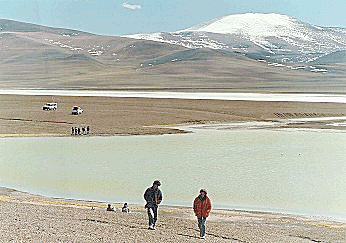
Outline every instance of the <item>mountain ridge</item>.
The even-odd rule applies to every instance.
[[[203,48],[220,49],[240,52],[249,56],[257,56],[261,59],[266,60],[271,60],[282,63],[307,63],[312,62],[321,57],[337,51],[346,50],[346,29],[337,27],[322,27],[309,24],[289,16],[272,13],[268,14],[250,13],[225,16],[208,22],[179,31],[173,32],[163,32],[148,34],[143,34],[127,35],[126,37],[138,39],[143,39],[179,45],[189,48]]]
[[[244,92],[317,92],[334,90],[346,93],[345,77],[346,73],[346,64],[342,63],[344,59],[344,51],[328,54],[320,62],[300,63],[276,61],[283,57],[272,55],[266,50],[251,42],[233,34],[227,34],[199,32],[182,32],[158,34],[156,37],[172,39],[171,43],[114,36],[108,36],[96,35],[78,31],[61,29],[10,21],[12,24],[0,30],[0,88],[82,89],[151,90],[202,90]],[[276,42],[276,48],[282,51],[284,44]],[[227,48],[227,41],[232,41],[232,48]],[[294,59],[294,53],[285,53],[285,58],[290,54]],[[186,46],[179,44],[185,40]],[[342,64],[335,64],[336,60]]]

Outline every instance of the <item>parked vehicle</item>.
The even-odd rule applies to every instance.
[[[77,106],[73,106],[72,110],[72,114],[75,115],[77,115],[82,114],[83,110],[81,107]]]
[[[57,108],[57,103],[47,103],[41,108],[44,110],[56,110]]]

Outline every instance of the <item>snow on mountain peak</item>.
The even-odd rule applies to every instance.
[[[308,41],[312,40],[313,38],[307,34],[306,27],[303,22],[291,17],[284,15],[272,13],[268,14],[260,13],[246,13],[244,14],[239,14],[226,16],[201,25],[194,26],[190,28],[172,33],[194,32],[196,33],[205,32],[217,34],[229,34],[238,35],[243,37],[262,47],[270,44],[267,39],[269,37],[276,37],[280,39],[289,37],[297,38]],[[132,38],[153,40],[167,42],[162,39],[162,33],[156,33],[152,34],[140,34],[125,36]],[[174,44],[176,43],[172,42],[170,43]]]
[[[183,31],[202,31],[214,33],[227,34],[234,34],[247,32],[248,33],[254,33],[254,35],[261,36],[265,35],[267,36],[275,33],[275,30],[279,30],[281,28],[292,28],[295,23],[295,19],[288,16],[273,13],[269,14],[255,13],[244,13],[246,14],[229,15],[210,22],[201,26],[189,28]]]
[[[131,38],[158,41],[182,46],[193,49],[198,48],[202,48],[221,49],[244,54],[256,58],[269,58],[284,62],[311,62],[325,55],[338,51],[346,49],[346,30],[342,28],[320,27],[305,23],[295,18],[284,15],[272,13],[246,13],[222,17],[203,24],[179,31],[173,32],[164,32],[148,34],[141,34],[126,36]]]
[[[192,27],[182,31],[206,32],[222,34],[237,34],[249,37],[251,40],[256,41],[263,42],[265,37],[273,36],[278,37],[293,35],[302,38],[304,34],[296,32],[299,25],[299,21],[291,17],[284,15],[272,13],[268,14],[260,13],[246,13],[244,14],[230,15],[210,22],[201,26]]]

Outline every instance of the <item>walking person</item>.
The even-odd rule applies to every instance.
[[[161,203],[162,199],[162,193],[160,189],[157,187],[161,186],[161,185],[160,181],[156,180],[153,183],[152,187],[146,189],[145,193],[144,194],[144,198],[146,201],[145,209],[146,207],[148,211],[149,223],[149,228],[147,229],[154,230],[155,230],[156,220],[157,222],[158,210],[158,205]]]
[[[198,221],[198,226],[200,230],[200,237],[203,239],[205,239],[205,225],[207,217],[208,217],[212,207],[211,204],[211,202],[208,196],[207,195],[207,191],[206,189],[202,189],[201,188],[200,193],[195,199],[193,205],[194,212],[197,217]]]

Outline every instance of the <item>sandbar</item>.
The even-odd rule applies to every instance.
[[[0,95],[0,137],[37,136],[72,136],[72,128],[83,128],[90,127],[89,136],[138,135],[153,135],[187,133],[184,129],[179,129],[179,125],[227,123],[234,122],[251,122],[255,121],[276,122],[285,120],[289,121],[278,126],[282,128],[304,128],[345,130],[346,126],[330,126],[328,120],[310,120],[295,122],[291,119],[306,118],[341,117],[339,123],[343,123],[346,115],[345,104],[339,103],[285,102],[253,101],[200,100],[179,99],[135,98],[103,97],[84,97],[31,95],[14,95]],[[54,111],[43,111],[42,106],[48,102],[58,102],[58,109]],[[85,111],[80,115],[71,115],[71,108],[76,105],[81,107]]]

